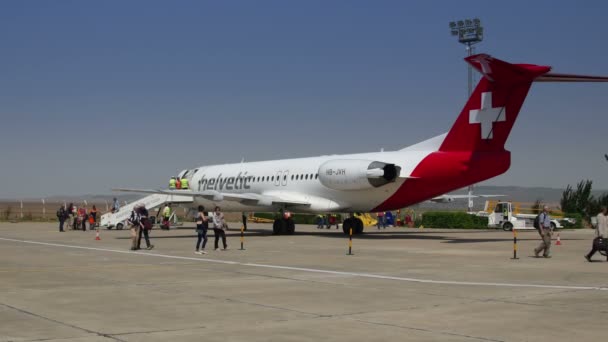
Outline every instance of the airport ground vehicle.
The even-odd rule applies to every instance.
[[[527,214],[515,212],[513,202],[498,202],[495,206],[493,211],[488,214],[488,228],[501,228],[506,231],[510,231],[514,229],[520,230],[527,229],[534,229],[533,222],[537,215],[538,214]],[[559,220],[555,218],[551,218],[551,228],[556,229],[563,228]]]

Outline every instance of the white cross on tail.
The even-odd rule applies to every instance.
[[[493,122],[501,122],[506,121],[505,107],[492,107],[492,92],[483,92],[481,95],[481,108],[477,110],[470,110],[469,115],[469,124],[481,124],[481,139],[493,139]]]

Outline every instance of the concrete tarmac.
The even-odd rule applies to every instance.
[[[348,241],[341,231],[299,225],[294,236],[271,236],[270,224],[250,224],[243,251],[239,250],[239,231],[228,231],[229,251],[213,251],[213,234],[211,230],[206,255],[193,254],[196,237],[193,228],[152,231],[153,251],[129,252],[129,231],[101,230],[101,241],[95,241],[95,232],[70,231],[59,233],[55,225],[47,223],[1,223],[0,228],[0,341],[371,341],[597,341],[605,336],[604,324],[608,316],[608,262],[597,254],[596,262],[588,263],[583,257],[590,247],[593,230],[561,231],[562,246],[552,246],[553,259],[533,258],[532,249],[540,242],[536,231],[519,232],[519,260],[512,260],[512,236],[511,232],[389,228],[381,231],[366,227],[366,234],[353,238],[353,256],[347,255]]]

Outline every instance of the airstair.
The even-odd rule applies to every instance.
[[[118,229],[123,229],[126,225],[126,221],[130,216],[131,212],[136,204],[144,204],[150,213],[154,209],[167,203],[193,203],[193,196],[180,195],[152,194],[127,204],[121,207],[118,212],[113,213],[109,212],[101,216],[100,226],[110,229],[115,226]]]

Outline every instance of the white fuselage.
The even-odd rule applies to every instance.
[[[326,156],[304,158],[205,166],[189,171],[190,188],[194,191],[216,190],[223,193],[256,194],[278,197],[288,200],[311,203],[309,206],[299,206],[291,210],[299,212],[368,212],[382,203],[399,189],[406,178],[424,157],[434,151],[402,151]],[[326,187],[319,179],[319,169],[322,164],[333,160],[354,160],[377,161],[394,164],[401,168],[400,176],[395,181],[377,188],[356,190],[337,190]],[[217,201],[195,196],[195,204],[204,206],[210,209],[217,205],[225,211],[273,211],[279,209],[276,205],[256,203],[250,204],[233,201]]]

